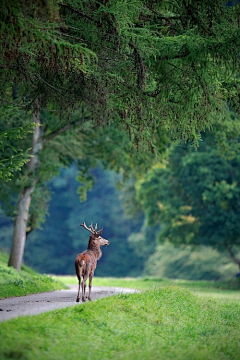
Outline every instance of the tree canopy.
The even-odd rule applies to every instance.
[[[0,90],[3,130],[8,146],[4,148],[11,152],[15,148],[19,155],[20,162],[12,159],[12,167],[5,168],[1,178],[6,178],[23,165],[22,175],[12,188],[17,185],[19,193],[15,214],[13,244],[9,264],[19,269],[24,249],[26,233],[34,227],[33,217],[29,215],[32,199],[43,199],[38,190],[63,163],[67,164],[79,157],[82,174],[86,174],[86,168],[90,166],[84,149],[93,149],[98,141],[89,137],[85,143],[85,148],[78,146],[85,136],[90,120],[92,128],[104,129],[102,136],[107,139],[107,125],[120,129],[129,134],[130,141],[138,149],[143,142],[152,153],[156,152],[166,130],[174,137],[197,144],[202,130],[211,128],[216,117],[224,120],[229,108],[239,114],[239,48],[240,36],[239,23],[240,5],[228,6],[219,1],[203,1],[183,0],[179,1],[115,0],[86,1],[72,0],[59,1],[49,0],[42,2],[35,0],[27,2],[14,0],[10,2],[5,0],[0,3]],[[13,113],[19,109],[25,113],[16,123],[23,122],[19,127],[21,145],[14,146],[11,133],[6,130],[8,123],[15,127],[15,117],[5,116],[7,107]],[[34,123],[32,138],[26,136],[31,126]],[[24,166],[29,147],[30,161]],[[3,156],[1,162],[8,161],[9,156]],[[112,160],[107,157],[106,163],[111,164]],[[128,157],[128,167],[133,168]],[[38,207],[31,205],[38,212]]]
[[[27,3],[20,1],[2,1],[1,6],[1,44],[0,67],[1,97],[6,101],[10,101],[12,88],[18,100],[17,105],[30,109],[37,96],[41,101],[41,106],[60,110],[65,109],[69,112],[80,103],[84,103],[96,123],[123,121],[126,127],[136,132],[136,142],[141,135],[151,138],[150,134],[142,132],[144,128],[156,129],[163,123],[167,122],[172,133],[176,136],[196,141],[200,131],[211,126],[211,121],[214,116],[224,116],[227,107],[226,102],[239,112],[239,79],[237,75],[239,63],[239,5],[228,7],[220,1],[152,1],[142,0],[126,1],[118,0],[86,1],[68,0],[59,2],[53,0],[42,3],[32,0]]]
[[[139,200],[150,224],[158,223],[162,225],[159,237],[162,242],[167,240],[174,244],[190,244],[211,246],[220,250],[227,249],[235,262],[240,264],[234,253],[234,246],[240,246],[239,208],[240,191],[239,180],[239,169],[240,161],[239,152],[229,158],[223,156],[212,135],[208,134],[196,152],[193,148],[178,145],[174,147],[165,163],[155,165],[139,183],[137,191]],[[239,132],[235,135],[239,142]],[[239,122],[237,118],[229,121],[235,121]]]

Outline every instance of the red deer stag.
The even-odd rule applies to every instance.
[[[78,280],[79,284],[77,297],[76,302],[79,302],[80,298],[80,288],[82,284],[82,302],[86,301],[86,281],[89,277],[89,294],[88,299],[91,300],[91,296],[92,280],[97,264],[97,262],[100,258],[102,254],[100,247],[105,245],[109,245],[109,241],[101,237],[101,235],[103,228],[97,232],[97,224],[95,225],[95,229],[93,229],[92,222],[88,229],[84,221],[82,226],[91,233],[89,241],[87,250],[83,251],[82,253],[78,254],[75,260],[75,265],[76,273]],[[81,280],[82,277],[82,282]]]

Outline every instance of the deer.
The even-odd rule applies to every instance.
[[[91,300],[92,281],[97,264],[97,261],[101,258],[102,254],[101,247],[111,244],[109,241],[101,237],[101,235],[103,228],[101,230],[97,230],[97,223],[93,230],[92,221],[89,227],[86,226],[85,221],[79,226],[82,226],[91,233],[89,240],[88,247],[86,250],[79,254],[77,256],[75,260],[75,265],[76,273],[78,280],[78,292],[76,302],[80,302],[80,289],[82,285],[82,302],[86,302],[86,282],[89,277],[89,293],[88,300],[92,301]]]

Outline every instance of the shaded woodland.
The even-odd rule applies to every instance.
[[[8,248],[11,241],[9,265],[20,271],[23,259],[41,271],[45,271],[64,273],[56,263],[61,253],[65,255],[63,262],[66,274],[71,272],[70,259],[87,240],[85,235],[80,235],[79,222],[95,221],[104,226],[105,236],[114,239],[111,252],[103,258],[102,274],[123,275],[138,275],[146,271],[166,275],[163,269],[152,271],[147,262],[160,248],[157,244],[191,248],[200,251],[201,247],[210,246],[215,250],[228,252],[233,262],[239,266],[239,177],[238,173],[240,125],[240,85],[239,76],[240,6],[238,1],[224,4],[220,1],[150,1],[146,0],[124,1],[120,0],[84,1],[72,0],[39,2],[34,0],[28,1],[1,1],[0,10],[0,108],[1,112],[0,127],[0,187],[2,242],[1,246]],[[118,200],[119,195],[114,188],[115,179],[122,183],[123,203]],[[79,195],[82,201],[88,197],[88,202],[79,204]],[[95,175],[98,180],[92,194]],[[80,186],[69,180],[77,178]],[[8,233],[13,230],[12,240]],[[76,170],[76,175],[67,175]],[[50,216],[45,226],[48,211]],[[62,230],[57,226],[64,223]],[[83,213],[84,219],[77,217]]]

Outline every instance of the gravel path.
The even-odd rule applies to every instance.
[[[62,290],[44,293],[34,294],[20,297],[16,297],[8,298],[0,300],[0,322],[4,321],[21,316],[34,315],[53,310],[66,307],[71,306],[77,305],[76,301],[77,293],[77,286],[70,285],[68,290]],[[101,287],[93,286],[92,291],[92,300],[96,300],[105,297],[121,293],[132,293],[137,292],[137,290],[124,288],[114,287]]]

